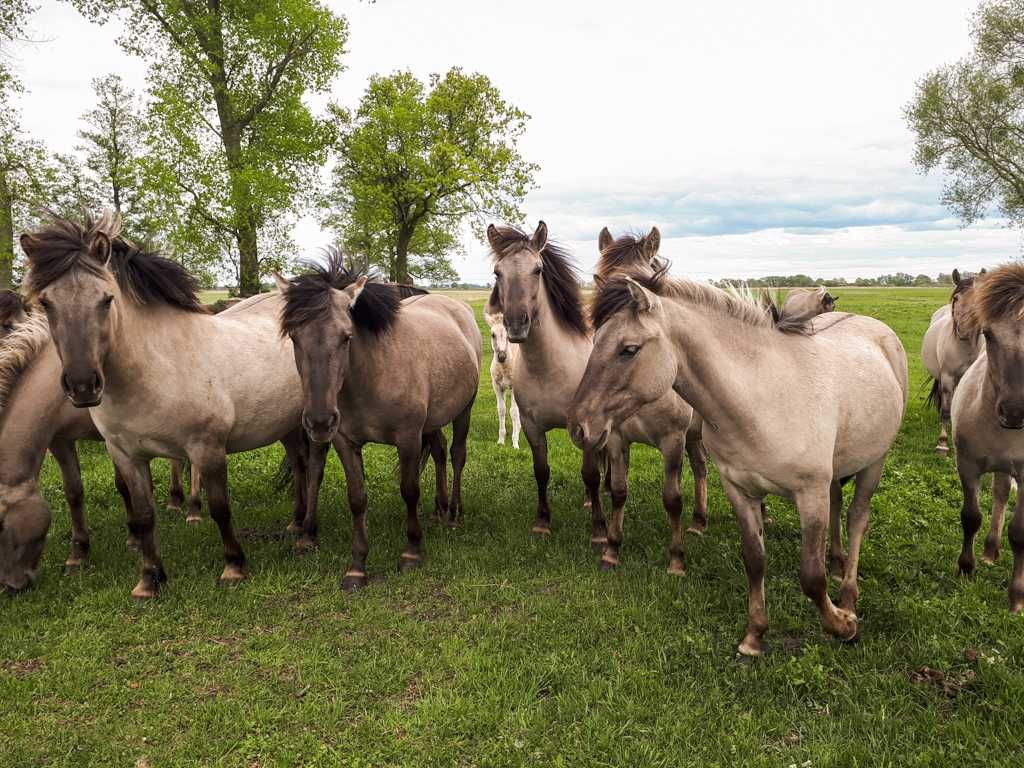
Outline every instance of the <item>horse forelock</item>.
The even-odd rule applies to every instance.
[[[586,337],[590,333],[583,307],[579,272],[566,248],[549,240],[538,254],[544,267],[543,282],[548,300],[557,318],[570,331]],[[515,226],[496,226],[490,239],[492,259],[496,263],[507,257],[524,250],[534,251],[531,241],[531,236]],[[498,290],[496,285],[492,295]]]
[[[651,269],[658,271],[668,266],[668,262],[657,255],[653,260],[646,254],[647,236],[627,233],[618,237],[608,246],[601,251],[597,269],[597,276],[606,279],[617,273]]]
[[[10,395],[18,379],[22,373],[36,357],[41,349],[50,341],[50,329],[44,313],[35,310],[28,312],[26,319],[17,325],[0,340],[0,408],[6,407]]]
[[[314,322],[324,319],[330,314],[332,290],[343,290],[365,275],[369,279],[350,311],[355,326],[377,335],[390,331],[401,308],[402,298],[427,292],[413,286],[397,286],[381,282],[367,270],[346,265],[343,252],[335,248],[327,249],[325,263],[309,263],[307,272],[292,279],[286,291],[280,317],[281,335],[287,336]]]
[[[1024,263],[1015,262],[1002,265],[974,278],[974,292],[965,312],[963,325],[965,330],[972,331],[981,330],[1001,320],[1024,320]]]

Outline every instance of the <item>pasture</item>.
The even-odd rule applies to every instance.
[[[952,463],[933,454],[938,416],[923,405],[924,377],[918,353],[931,312],[947,299],[948,289],[918,289],[835,289],[840,309],[878,316],[900,334],[909,355],[912,394],[905,423],[887,463],[861,560],[861,640],[847,647],[825,636],[797,581],[800,525],[790,504],[769,500],[767,600],[772,624],[766,656],[751,662],[734,654],[745,624],[746,583],[735,522],[711,469],[708,534],[687,537],[687,576],[667,575],[668,524],[661,504],[661,463],[653,449],[634,447],[622,564],[616,573],[601,573],[588,544],[589,512],[583,509],[579,454],[562,432],[551,436],[553,535],[545,540],[529,535],[536,498],[529,450],[496,445],[496,411],[485,358],[473,419],[464,485],[465,522],[455,531],[425,521],[425,565],[400,577],[394,567],[406,535],[393,448],[365,451],[371,527],[370,588],[354,596],[342,593],[338,582],[349,556],[350,524],[340,467],[332,454],[321,498],[321,546],[314,554],[296,558],[284,530],[291,510],[291,496],[271,490],[280,447],[230,457],[233,513],[250,561],[250,579],[235,589],[216,586],[223,554],[212,522],[193,527],[161,510],[157,530],[170,580],[158,602],[135,604],[128,594],[137,577],[138,555],[125,550],[124,514],[102,446],[80,446],[93,544],[92,564],[74,577],[60,576],[70,528],[55,464],[48,458],[42,481],[55,518],[38,585],[25,594],[0,598],[0,765],[479,766],[737,766],[1019,765],[1024,747],[1024,624],[1005,610],[1011,553],[1004,539],[1001,561],[967,581],[957,577],[960,489]],[[167,463],[155,462],[158,500],[166,498]],[[433,472],[427,468],[422,499],[433,497]],[[483,295],[470,295],[482,329]],[[687,469],[685,515],[689,516],[693,485]]]

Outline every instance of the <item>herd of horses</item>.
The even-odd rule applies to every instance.
[[[408,530],[398,570],[414,570],[424,559],[419,509],[421,472],[432,459],[436,473],[434,518],[452,526],[460,520],[470,418],[480,379],[482,339],[471,307],[447,296],[388,283],[348,266],[337,251],[292,280],[275,275],[278,290],[248,298],[214,316],[198,301],[196,281],[179,264],[129,242],[113,214],[94,220],[55,219],[20,240],[28,263],[23,296],[9,292],[0,302],[0,582],[16,592],[35,581],[52,516],[37,483],[47,449],[60,466],[73,526],[67,571],[81,567],[90,552],[75,441],[104,440],[127,513],[129,544],[141,552],[141,574],[132,596],[154,598],[167,578],[155,536],[156,508],[149,462],[158,456],[172,460],[170,506],[181,509],[183,462],[191,463],[189,520],[198,520],[201,490],[224,543],[223,583],[246,577],[246,558],[232,526],[226,455],[282,442],[294,491],[293,534],[297,553],[317,546],[317,502],[327,451],[332,444],[342,463],[353,524],[351,560],[341,582],[346,591],[367,586],[367,500],[362,451],[367,442],[396,446]],[[901,426],[908,397],[907,355],[896,333],[877,319],[838,311],[826,289],[791,292],[781,307],[772,297],[670,277],[656,228],[644,236],[599,234],[600,259],[588,307],[571,256],[553,242],[543,221],[533,232],[492,224],[487,231],[496,277],[485,311],[493,352],[491,375],[498,404],[500,444],[505,441],[505,395],[511,391],[512,444],[524,432],[532,454],[538,501],[533,533],[551,534],[547,432],[564,428],[582,452],[581,475],[591,519],[590,540],[603,569],[615,569],[621,556],[631,444],[648,444],[661,452],[664,468],[662,499],[670,524],[668,573],[685,574],[681,479],[684,453],[695,477],[691,532],[707,527],[707,460],[713,460],[739,524],[748,588],[748,623],[739,652],[759,656],[768,627],[765,599],[764,497],[775,493],[795,502],[802,533],[800,587],[818,608],[825,631],[846,642],[857,637],[858,559],[885,458]],[[1011,484],[1024,468],[1024,265],[1010,264],[956,282],[951,302],[934,315],[923,350],[943,426],[938,450],[949,453],[946,423],[952,427],[957,467],[964,490],[962,573],[974,569],[973,540],[980,523],[978,477],[994,472],[993,519],[984,557],[996,559]],[[1008,593],[1012,612],[1024,610],[1024,505],[1018,500],[1008,532],[1015,563]],[[843,543],[843,484],[855,482]],[[602,476],[612,504],[608,520],[602,510]],[[841,582],[835,603],[829,595],[829,573]],[[445,431],[451,425],[451,483]]]

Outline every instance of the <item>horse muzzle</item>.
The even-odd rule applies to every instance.
[[[78,408],[86,408],[98,406],[102,402],[104,383],[102,375],[97,371],[93,370],[83,375],[73,375],[66,372],[62,375],[61,381],[63,390],[74,406]]]
[[[601,450],[606,446],[610,431],[607,427],[598,434],[592,434],[585,425],[578,423],[571,429],[570,435],[573,442],[576,446],[583,450]]]
[[[302,424],[312,443],[330,443],[337,431],[340,420],[340,414],[336,411],[323,415],[311,416],[305,413],[302,418]]]

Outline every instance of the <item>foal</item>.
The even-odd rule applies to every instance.
[[[868,525],[870,500],[878,484],[886,454],[898,432],[905,407],[908,382],[906,356],[897,334],[876,319],[834,312],[811,328],[775,323],[762,306],[697,283],[658,275],[651,279],[614,278],[601,287],[594,304],[595,345],[577,395],[577,411],[584,445],[599,448],[614,428],[646,405],[673,390],[704,416],[704,439],[740,523],[748,582],[748,625],[739,652],[759,656],[768,623],[764,600],[765,557],[760,502],[768,492],[795,500],[802,528],[801,587],[818,608],[826,631],[844,640],[854,639],[858,630],[854,609],[859,595],[857,580],[860,546]],[[837,607],[828,596],[825,553],[830,514],[836,514],[838,479],[856,475],[856,494],[849,510],[849,551]]]
[[[953,395],[951,413],[957,468],[963,491],[961,516],[963,542],[958,564],[961,574],[972,575],[975,565],[973,541],[981,522],[978,495],[979,477],[986,472],[1005,473],[1016,480],[1019,488],[1024,486],[1024,348],[1024,265],[1013,263],[1001,266],[977,278],[970,308],[962,317],[962,330],[969,334],[981,334],[985,341],[984,348],[960,381]],[[1014,557],[1013,571],[1008,591],[1010,612],[1018,613],[1024,610],[1024,495],[1019,492],[1008,534]],[[997,529],[994,510],[990,540]],[[991,556],[990,541],[986,541],[986,554]],[[996,533],[995,548],[998,553],[998,537]]]
[[[513,386],[513,372],[518,350],[515,345],[510,344],[501,313],[492,315],[485,312],[485,320],[490,329],[492,352],[492,359],[490,370],[492,385],[496,398],[499,425],[498,444],[504,445],[506,437],[506,411],[505,394],[509,395],[512,429],[512,447],[518,450],[521,427],[519,410],[515,398]]]
[[[836,299],[823,285],[816,288],[796,288],[787,293],[780,312],[780,320],[791,321],[806,320],[821,314],[834,311],[836,306]]]
[[[280,335],[291,340],[299,377],[298,394],[302,401],[301,421],[311,441],[310,473],[321,472],[327,443],[332,442],[344,468],[353,524],[352,561],[342,580],[342,589],[353,590],[367,586],[366,558],[369,550],[365,521],[367,505],[362,449],[367,442],[397,446],[400,467],[401,493],[407,507],[407,545],[399,560],[400,572],[418,567],[422,558],[422,532],[418,517],[421,465],[429,451],[436,451],[435,436],[450,422],[453,426],[452,448],[453,482],[448,517],[453,523],[461,514],[461,484],[472,405],[477,392],[482,354],[480,332],[469,306],[439,294],[416,295],[401,301],[399,287],[371,281],[366,275],[347,269],[339,252],[331,251],[326,265],[313,267],[311,272],[289,281],[278,280],[286,301],[280,315]],[[443,472],[439,471],[437,486],[441,506],[448,506]]]

